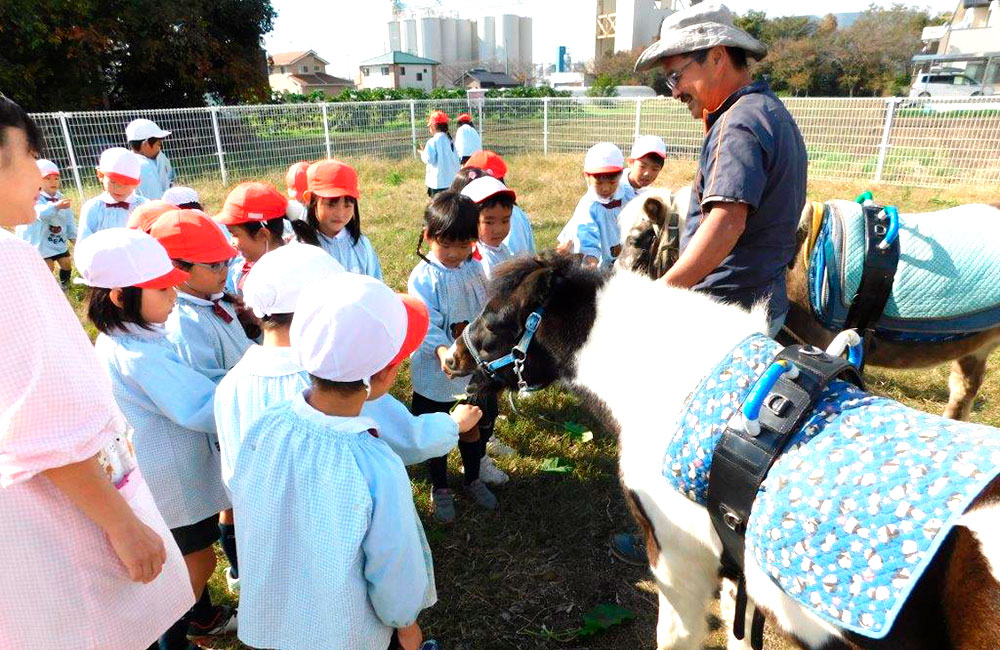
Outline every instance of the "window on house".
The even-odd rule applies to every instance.
[[[317,65],[314,65],[314,71],[317,72],[321,71],[321,66]]]
[[[416,73],[416,80],[418,81],[422,81],[423,79],[423,74],[421,73]]]
[[[305,65],[301,67],[301,72],[304,73],[308,73],[309,71],[309,69],[307,65]]]
[[[381,74],[387,76],[390,74],[390,70],[387,66],[381,68]]]
[[[286,73],[286,66],[280,66],[280,69],[281,73]]]
[[[427,69],[426,68],[422,71],[425,73],[427,73]]]
[[[404,75],[406,74],[405,69],[405,67],[401,66],[400,69],[400,75]]]

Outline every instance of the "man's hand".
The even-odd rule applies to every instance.
[[[713,204],[711,210],[705,217],[678,260],[662,278],[666,283],[674,287],[690,288],[702,281],[705,277],[720,265],[731,252],[745,229],[749,206],[744,203],[724,203],[718,202]]]

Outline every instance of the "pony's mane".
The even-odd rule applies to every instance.
[[[602,284],[607,278],[606,272],[581,267],[579,256],[558,253],[553,250],[545,250],[533,256],[518,256],[498,266],[490,285],[490,295],[512,295],[530,274],[541,269],[549,268],[563,281]]]

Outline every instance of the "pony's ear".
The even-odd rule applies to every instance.
[[[649,221],[659,227],[663,227],[666,220],[667,212],[667,208],[660,199],[653,197],[645,198],[643,205],[643,210]]]

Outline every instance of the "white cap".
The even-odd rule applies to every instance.
[[[624,156],[620,149],[614,144],[609,142],[601,142],[592,146],[588,151],[585,157],[584,166],[584,173],[591,174],[610,173],[621,172],[624,168]]]
[[[60,175],[60,171],[57,165],[52,161],[45,159],[37,159],[36,162],[37,167],[43,178],[53,175]]]
[[[663,139],[658,136],[652,135],[643,135],[636,138],[629,157],[635,160],[649,154],[653,154],[665,159],[666,157],[666,147]]]
[[[144,141],[150,138],[164,138],[172,134],[171,132],[161,129],[156,123],[151,120],[143,118],[139,118],[134,120],[128,124],[125,131],[126,135],[126,140],[130,142],[139,141]]]
[[[320,247],[290,243],[267,253],[251,267],[243,286],[243,299],[258,318],[276,314],[294,313],[300,294],[305,287],[332,275],[346,271],[341,264]]]
[[[408,317],[402,300],[385,284],[371,277],[353,273],[341,273],[312,284],[304,289],[296,306],[290,332],[291,345],[300,364],[308,373],[326,380],[338,382],[368,381],[371,376],[383,369],[395,358],[406,338]]]
[[[471,199],[478,204],[498,194],[508,194],[512,201],[516,201],[516,195],[514,191],[509,188],[499,180],[491,176],[482,176],[472,181],[465,186],[461,193]]]
[[[103,173],[112,175],[113,180],[120,180],[113,177],[118,176],[138,183],[140,178],[140,161],[138,157],[127,149],[119,147],[113,147],[102,152],[97,169]]]
[[[124,228],[111,228],[96,232],[77,244],[74,253],[74,262],[81,277],[74,282],[89,286],[109,289],[136,286],[152,288],[163,288],[179,284],[189,277],[187,273],[174,267],[164,247],[150,235],[139,230]]]
[[[192,203],[200,203],[200,198],[198,192],[192,188],[181,186],[176,186],[168,189],[163,193],[161,199],[166,202],[176,206]]]

